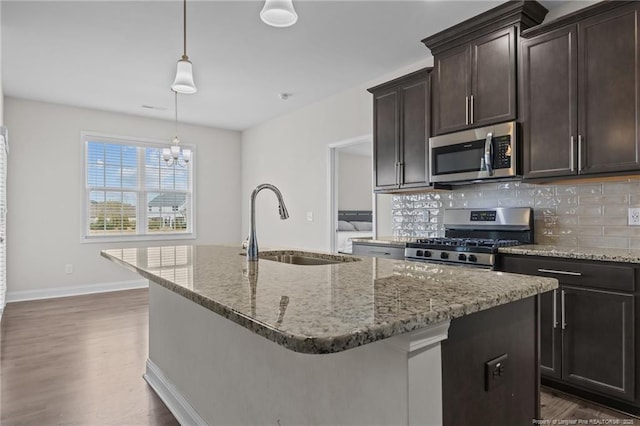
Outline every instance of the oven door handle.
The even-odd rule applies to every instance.
[[[489,176],[493,176],[494,172],[492,163],[493,157],[493,136],[491,132],[489,132],[486,137],[484,155],[485,169],[489,175]]]

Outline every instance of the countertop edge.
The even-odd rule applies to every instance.
[[[203,296],[198,293],[174,284],[143,269],[138,268],[110,255],[102,250],[101,255],[107,259],[130,270],[139,274],[150,281],[163,287],[277,344],[295,352],[306,354],[328,354],[340,352],[370,343],[417,330],[436,324],[537,295],[557,288],[557,280],[554,285],[551,278],[548,284],[530,285],[526,288],[510,292],[498,298],[490,299],[477,298],[474,303],[451,305],[444,310],[415,315],[406,319],[373,327],[355,330],[351,333],[330,337],[313,337],[291,334],[272,327]]]
[[[581,249],[575,249],[551,248],[543,246],[538,248],[530,246],[515,246],[499,248],[499,253],[516,255],[529,256],[548,257],[569,259],[611,262],[634,264],[640,264],[640,250],[636,256],[631,253],[625,254],[623,249],[610,249],[613,253],[606,253],[607,249]],[[614,253],[616,251],[620,252]]]

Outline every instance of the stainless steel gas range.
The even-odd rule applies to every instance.
[[[464,265],[489,269],[497,269],[499,258],[497,254],[500,247],[533,243],[534,231],[533,212],[532,208],[489,208],[487,209],[447,209],[444,213],[445,238],[422,238],[413,243],[407,243],[404,256],[406,260]]]

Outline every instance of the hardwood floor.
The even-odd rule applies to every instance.
[[[148,350],[148,293],[146,289],[8,304],[0,324],[0,422],[1,426],[34,425],[178,425],[177,421],[142,378]],[[630,419],[621,414],[545,389],[541,396],[543,418],[549,420]]]
[[[549,388],[543,387],[541,393],[541,415],[543,419],[550,420],[583,420],[588,422],[576,424],[603,424],[640,425],[640,419],[635,418],[616,411],[611,410],[562,393]],[[616,419],[621,422],[615,423],[601,423],[595,422],[587,423],[591,420],[604,420],[607,419]]]
[[[172,415],[142,378],[148,350],[148,290],[119,292],[8,304],[1,322],[0,359],[0,422],[3,426],[32,425],[178,425]]]

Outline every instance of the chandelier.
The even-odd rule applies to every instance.
[[[182,149],[180,145],[180,140],[178,136],[178,92],[174,90],[175,100],[175,135],[172,140],[172,144],[170,148],[163,148],[162,153],[163,159],[169,167],[170,166],[177,165],[181,167],[186,167],[191,160],[192,153],[191,149],[186,148]]]

